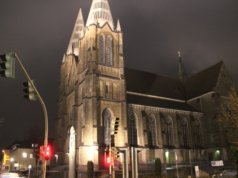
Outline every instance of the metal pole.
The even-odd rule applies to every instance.
[[[44,143],[44,147],[46,147],[48,143],[48,116],[46,107],[44,102],[42,98],[37,89],[32,81],[32,80],[26,70],[17,54],[15,52],[15,54],[17,61],[19,64],[25,76],[30,83],[35,92],[38,97],[39,100],[41,104],[44,115],[44,117],[45,121],[44,119],[45,130]],[[46,165],[47,161],[45,160],[43,160],[42,167],[42,178],[46,178]]]
[[[189,158],[190,170],[190,174],[192,177],[192,162],[191,153],[191,149],[189,149]]]
[[[111,129],[110,132],[110,136],[109,149],[109,156],[110,160],[109,171],[109,177],[111,178],[112,176],[112,157],[111,150],[112,152],[111,147],[111,140],[112,142],[111,133]]]
[[[175,154],[176,166],[176,170],[177,178],[179,178],[178,165],[178,159],[176,150],[175,149]]]

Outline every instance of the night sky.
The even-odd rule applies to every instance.
[[[122,29],[124,33],[124,49],[125,63],[127,67],[139,69],[156,73],[162,75],[166,75],[176,77],[178,72],[178,64],[177,51],[181,50],[183,59],[187,73],[191,75],[204,69],[222,60],[224,61],[233,78],[238,82],[238,74],[237,70],[238,60],[238,0],[110,0],[111,9],[114,20],[120,19]],[[63,55],[67,48],[77,15],[80,7],[82,8],[85,22],[87,18],[88,13],[92,0],[86,0],[0,0],[0,54],[10,51],[17,52],[23,63],[34,80],[42,96],[45,100],[48,109],[50,124],[50,134],[52,137],[57,110],[56,102],[58,96],[59,80],[59,70]],[[0,148],[12,142],[17,139],[21,139],[28,136],[30,131],[37,125],[43,128],[43,116],[40,104],[37,102],[29,102],[23,98],[22,84],[25,80],[17,64],[16,80],[0,78]]]

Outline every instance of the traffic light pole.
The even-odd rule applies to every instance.
[[[109,150],[110,166],[109,164],[109,177],[112,178],[112,148],[111,144],[112,140],[112,136],[110,132],[110,137]]]
[[[17,54],[15,52],[15,55],[16,59],[20,66],[25,76],[30,83],[36,94],[41,104],[44,115],[45,121],[44,119],[45,125],[44,123],[45,127],[45,131],[44,142],[44,147],[46,147],[48,143],[48,116],[46,106],[41,96],[38,91],[29,75],[26,70]],[[44,158],[42,166],[42,178],[46,178],[46,164],[47,162]]]

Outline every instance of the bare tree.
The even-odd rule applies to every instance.
[[[231,89],[229,92],[227,100],[220,105],[219,110],[219,116],[218,118],[224,129],[228,140],[228,143],[234,143],[232,144],[238,143],[238,96],[237,92],[235,88],[231,88]]]

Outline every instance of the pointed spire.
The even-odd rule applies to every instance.
[[[121,28],[119,19],[118,18],[116,30],[118,32],[122,31],[121,30]]]
[[[84,31],[84,22],[81,8],[80,8],[77,18],[73,31],[71,37],[67,51],[67,54],[73,54],[78,55],[78,42],[81,36],[83,35]]]
[[[112,30],[114,30],[114,24],[110,8],[108,1],[109,0],[93,0],[90,10],[86,25],[87,27],[93,24],[95,24],[95,21],[98,22],[99,26],[103,26],[106,23],[108,23]]]
[[[178,72],[179,78],[182,82],[183,81],[187,78],[187,76],[182,60],[181,53],[182,52],[178,51],[179,65],[179,74]]]
[[[62,63],[65,63],[66,57],[65,53],[63,56]]]

